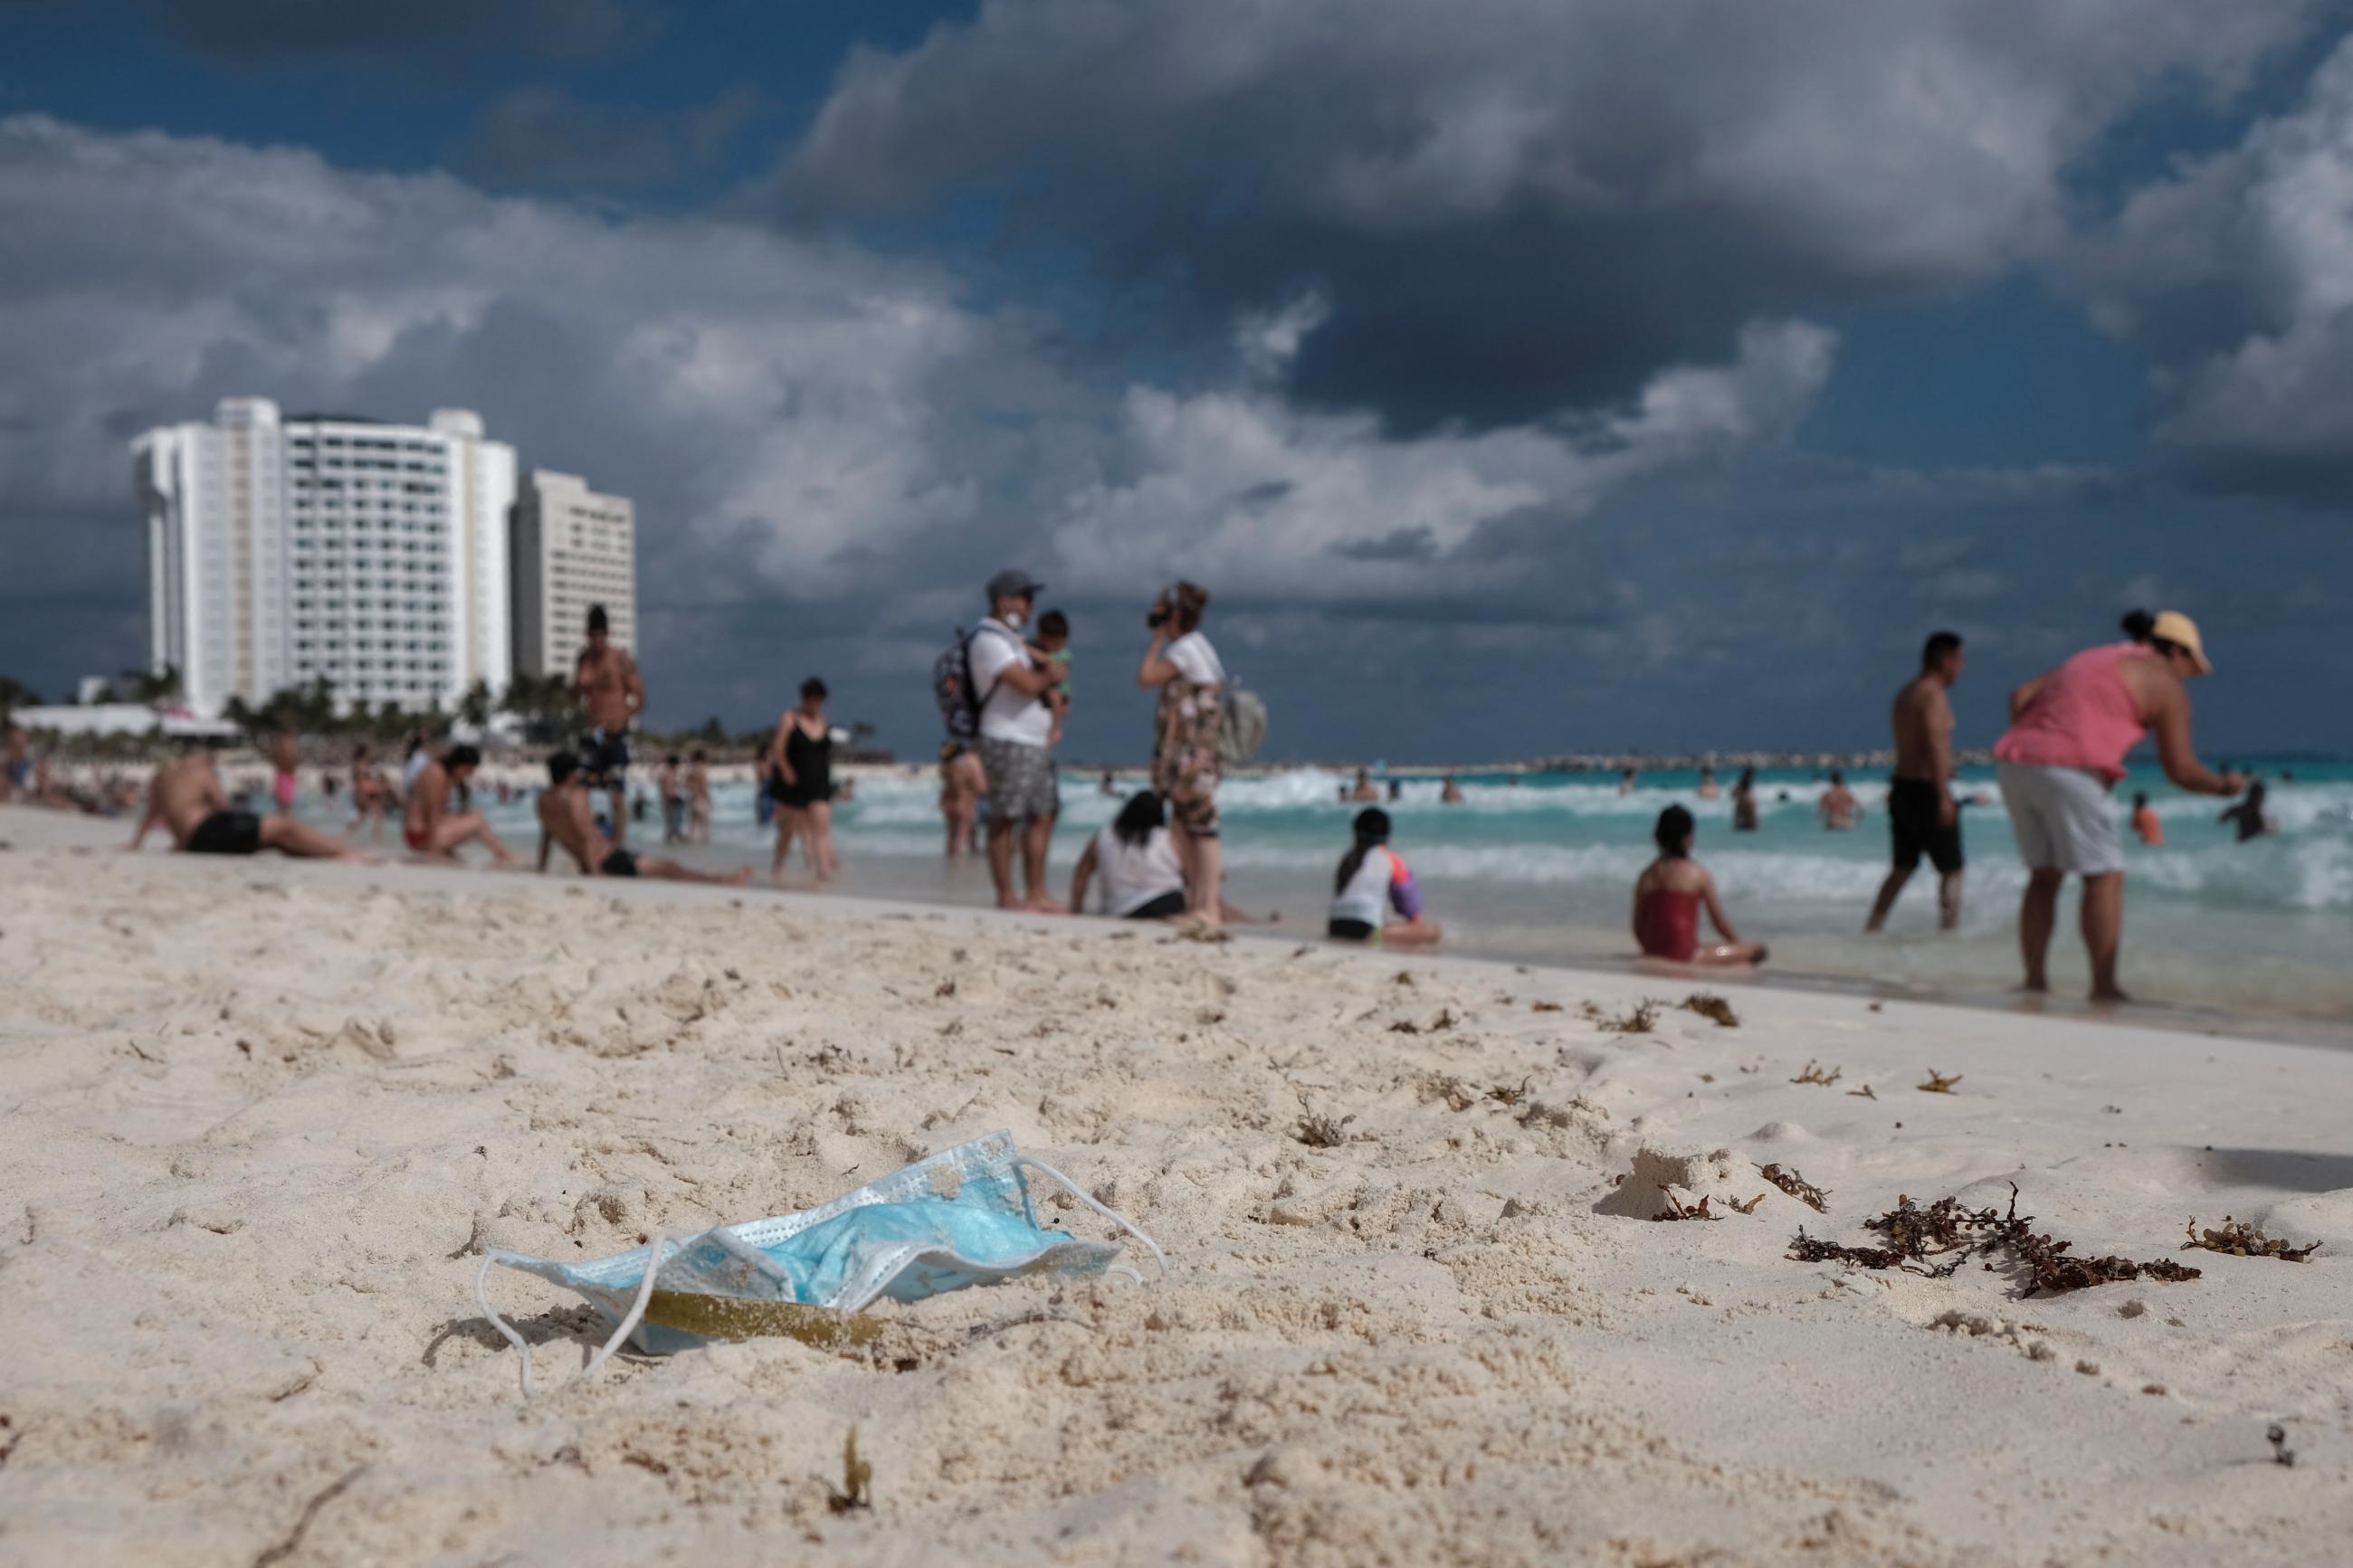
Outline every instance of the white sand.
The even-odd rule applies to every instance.
[[[1739,1029],[1672,1011],[1650,1035],[1603,1034],[1577,1007],[1620,1008],[1661,982],[1240,942],[1214,947],[1095,922],[1012,922],[696,889],[111,853],[116,826],[0,810],[0,1562],[29,1563],[2330,1563],[2353,1547],[2353,1054],[1843,998],[1733,989]],[[772,1340],[574,1373],[600,1325],[577,1299],[503,1270],[493,1289],[536,1341],[548,1391],[529,1405],[469,1294],[482,1246],[576,1258],[815,1203],[924,1153],[1001,1126],[1138,1221],[1177,1264],[1167,1285],[1020,1283],[897,1309],[881,1365]],[[1783,1259],[1797,1226],[1852,1244],[1897,1194],[1998,1203],[2016,1179],[2027,1210],[2084,1253],[2182,1258],[2205,1276],[2019,1300],[2015,1276],[1971,1268],[1947,1280]],[[2306,1264],[2176,1252],[2185,1219],[2231,1214],[2325,1247]],[[1683,1200],[1766,1197],[1752,1216],[1658,1225],[1630,1169],[1681,1176]],[[871,1512],[828,1511],[850,1424],[875,1471]],[[1831,1191],[1821,1216],[1756,1177],[1773,1160]],[[1348,1122],[1336,1148],[1296,1141],[1302,1107]],[[1843,1070],[1831,1088],[1790,1083],[1810,1058]],[[1951,1097],[1915,1092],[1929,1067],[1965,1076]],[[2263,1428],[2278,1421],[2300,1463],[2272,1464]],[[1075,1206],[1057,1217],[1082,1235],[1109,1230]]]

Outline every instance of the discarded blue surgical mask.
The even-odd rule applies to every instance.
[[[1009,1132],[1001,1131],[942,1152],[814,1209],[709,1230],[680,1241],[658,1233],[648,1247],[583,1263],[570,1263],[502,1250],[486,1253],[475,1286],[483,1316],[522,1352],[521,1379],[526,1397],[535,1394],[530,1345],[490,1306],[486,1280],[493,1264],[518,1268],[578,1292],[618,1326],[583,1371],[594,1373],[627,1340],[649,1353],[670,1353],[726,1337],[730,1321],[814,1309],[854,1314],[881,1297],[903,1302],[1042,1271],[1085,1278],[1115,1271],[1142,1281],[1137,1270],[1118,1261],[1122,1244],[1082,1239],[1038,1225],[1025,1170],[1048,1177],[1140,1241],[1166,1277],[1166,1258],[1148,1236],[1048,1165],[1018,1152]],[[734,1303],[784,1304],[737,1310]],[[648,1313],[659,1295],[666,1309]]]

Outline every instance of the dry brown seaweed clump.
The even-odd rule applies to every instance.
[[[843,1486],[838,1489],[826,1481],[828,1508],[836,1514],[871,1510],[872,1504],[871,1487],[872,1465],[859,1456],[856,1440],[856,1426],[852,1425],[844,1443]]]
[[[1810,1058],[1801,1074],[1788,1081],[1794,1084],[1807,1085],[1831,1086],[1842,1077],[1842,1068],[1832,1068],[1826,1073],[1818,1062]]]
[[[1788,1194],[1798,1199],[1820,1213],[1827,1213],[1827,1194],[1803,1179],[1800,1173],[1793,1168],[1785,1169],[1777,1163],[1766,1164],[1758,1173]]]
[[[1927,1071],[1927,1081],[1915,1087],[1921,1092],[1949,1094],[1953,1093],[1953,1086],[1961,1081],[1964,1075],[1941,1075],[1931,1067]]]
[[[1797,1233],[1788,1257],[1796,1261],[1841,1261],[1876,1269],[1894,1268],[1927,1278],[1947,1278],[1972,1258],[2004,1253],[2030,1277],[2021,1296],[2063,1293],[2095,1285],[2148,1278],[2170,1283],[2199,1278],[2200,1271],[2164,1258],[2143,1263],[2116,1256],[2089,1259],[2068,1256],[2072,1244],[2032,1230],[2032,1217],[2016,1215],[2018,1190],[2014,1183],[2007,1212],[1989,1206],[1972,1211],[1949,1195],[1923,1209],[1901,1195],[1897,1207],[1865,1222],[1865,1227],[1885,1237],[1885,1247],[1849,1247]]]
[[[1658,1188],[1669,1207],[1665,1211],[1652,1214],[1650,1218],[1655,1222],[1700,1221],[1720,1221],[1723,1215],[1709,1213],[1709,1199],[1704,1194],[1695,1206],[1687,1207],[1679,1201],[1670,1188],[1662,1185]]]
[[[1741,1022],[1728,1002],[1722,996],[1708,993],[1692,993],[1677,1005],[1682,1009],[1713,1020],[1719,1027],[1738,1027]]]
[[[1667,1005],[1658,999],[1643,998],[1633,1005],[1624,1013],[1614,1016],[1606,1014],[1595,1004],[1588,1002],[1584,1005],[1584,1016],[1602,1031],[1626,1034],[1647,1033],[1653,1031],[1659,1014]]]
[[[1356,1120],[1354,1114],[1335,1120],[1327,1114],[1306,1110],[1296,1121],[1293,1133],[1294,1140],[1309,1147],[1324,1148],[1338,1147],[1349,1142],[1351,1136],[1346,1130]]]
[[[2181,1250],[2202,1249],[2241,1257],[2268,1257],[2301,1263],[2323,1244],[2317,1241],[2299,1248],[2292,1247],[2284,1238],[2270,1238],[2259,1228],[2226,1215],[2222,1227],[2199,1230],[2194,1215],[2189,1220],[2186,1227],[2189,1238]]]

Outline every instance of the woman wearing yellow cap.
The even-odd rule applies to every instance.
[[[2080,919],[2092,968],[2094,1000],[2126,1001],[2116,976],[2122,921],[2124,858],[2109,792],[2125,774],[2124,757],[2146,734],[2155,731],[2160,765],[2176,786],[2195,792],[2234,796],[2245,784],[2242,775],[2210,772],[2194,754],[2186,680],[2211,671],[2196,624],[2186,616],[2170,610],[2153,616],[2137,610],[2123,617],[2127,641],[2086,649],[2010,692],[2010,726],[1994,748],[2003,795],[2030,878],[2021,905],[2020,937],[2028,992],[2047,991],[2046,961],[2061,885],[2070,872],[2084,879]]]

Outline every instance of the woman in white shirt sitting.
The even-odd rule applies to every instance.
[[[1147,789],[1131,796],[1113,821],[1105,825],[1089,843],[1074,869],[1069,908],[1082,911],[1090,881],[1100,873],[1103,888],[1102,912],[1117,918],[1164,919],[1184,914],[1187,905],[1184,874],[1168,830],[1164,805],[1157,795]]]

